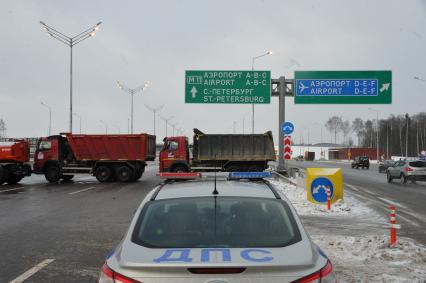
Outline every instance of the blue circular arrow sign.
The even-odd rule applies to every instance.
[[[294,129],[294,125],[290,122],[284,122],[281,127],[282,131],[285,135],[289,135],[293,133]]]
[[[327,194],[326,189],[329,188],[330,190],[330,200],[331,198],[332,200],[334,191],[333,184],[328,178],[323,177],[319,177],[315,179],[314,179],[311,184],[311,194],[313,198],[316,202],[324,203],[327,202]]]

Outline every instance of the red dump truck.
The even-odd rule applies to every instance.
[[[249,134],[245,135],[237,134],[206,134],[195,128],[194,133],[192,151],[192,159],[190,155],[191,152],[187,137],[168,137],[164,138],[164,145],[159,155],[160,163],[159,172],[183,172],[206,171],[226,171],[231,172],[240,171],[245,172],[249,171],[254,172],[259,172],[265,170],[268,166],[268,161],[275,161],[275,153],[272,132],[267,132],[263,134]]]
[[[0,185],[6,182],[9,184],[15,184],[19,182],[23,177],[31,175],[31,168],[29,164],[29,143],[26,141],[16,141],[12,142],[4,142],[0,143]]]
[[[34,158],[33,172],[37,174],[44,174],[46,179],[50,182],[56,182],[61,179],[66,180],[72,179],[75,174],[90,174],[95,176],[99,182],[104,182],[116,180],[122,182],[128,182],[135,181],[142,177],[146,165],[146,161],[154,161],[156,152],[156,140],[155,136],[147,134],[113,135],[80,135],[68,133],[62,133],[62,134],[39,139]]]

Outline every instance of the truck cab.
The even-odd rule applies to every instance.
[[[189,172],[190,168],[189,146],[187,137],[179,136],[181,137],[168,137],[164,138],[164,144],[159,156],[160,166],[160,172]]]
[[[52,165],[55,166],[60,166],[62,162],[66,159],[70,151],[67,145],[67,142],[65,138],[61,136],[51,136],[47,137],[43,137],[39,139],[34,156],[34,172],[40,174],[45,174],[46,168]]]

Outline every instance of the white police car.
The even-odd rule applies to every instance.
[[[119,245],[111,252],[102,268],[98,283],[110,282],[197,282],[210,283],[257,282],[336,282],[331,262],[321,250],[310,239],[290,202],[267,181],[259,178],[267,177],[269,173],[242,173],[234,172],[224,179],[207,180],[173,181],[164,183],[149,193],[137,210],[128,231]],[[257,178],[255,182],[240,178]],[[171,172],[168,177],[174,177]]]

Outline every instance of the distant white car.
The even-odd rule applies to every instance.
[[[276,191],[270,183],[260,178],[268,173],[235,173],[230,173],[229,179],[210,180],[173,181],[164,183],[149,193],[138,208],[127,232],[120,244],[109,254],[100,274],[98,283],[113,282],[177,282],[210,283],[257,282],[336,282],[331,262],[320,248],[313,243],[304,228],[293,207],[284,195]],[[257,181],[241,180],[241,178],[256,178]]]

